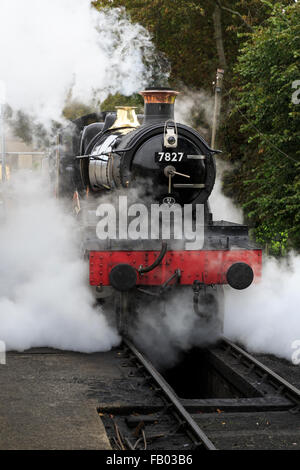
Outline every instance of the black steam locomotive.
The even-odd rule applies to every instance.
[[[87,116],[75,121],[66,129],[59,134],[52,166],[57,196],[72,199],[81,227],[83,253],[89,259],[89,280],[97,299],[109,310],[116,311],[119,329],[124,332],[134,320],[141,305],[153,305],[153,311],[163,310],[162,305],[166,305],[172,296],[189,293],[195,314],[207,322],[215,322],[218,329],[222,324],[222,299],[223,285],[227,284],[236,289],[244,289],[261,275],[261,251],[249,239],[247,226],[221,221],[214,221],[208,201],[214,186],[216,175],[214,155],[217,151],[210,148],[198,132],[190,127],[176,122],[174,118],[174,105],[177,92],[169,89],[149,89],[141,93],[145,102],[144,115],[137,115],[133,107],[118,107],[116,111]],[[104,237],[97,236],[97,226],[104,213],[97,209],[101,203],[111,203],[119,207],[118,219],[125,217],[117,201],[128,194],[129,201],[142,203],[147,206],[155,205],[174,215],[174,208],[191,207],[190,215],[195,232],[203,230],[203,242],[201,246],[187,248],[187,239],[174,236],[174,226],[167,240],[161,229],[155,231],[156,236],[152,237],[142,235],[141,225],[148,224],[149,220],[140,221],[140,236],[128,237],[124,232]],[[198,206],[202,208],[202,220],[201,227],[196,224]]]

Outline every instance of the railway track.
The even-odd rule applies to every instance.
[[[195,386],[190,386],[188,396],[181,396],[183,377],[178,376],[175,383],[180,384],[179,391],[162,376],[145,356],[128,340],[124,340],[122,348],[118,353],[123,367],[127,370],[129,397],[126,402],[100,407],[99,411],[105,426],[113,448],[120,450],[188,450],[245,449],[300,449],[300,391],[241,348],[223,337],[216,346],[195,353],[195,360],[199,367],[194,367],[192,382]],[[206,364],[204,374],[200,364]]]
[[[246,374],[250,374],[256,375],[258,381],[257,383],[260,387],[264,384],[273,388],[275,394],[285,398],[289,400],[291,405],[294,404],[294,412],[300,411],[300,390],[284,379],[240,347],[224,337],[220,343],[219,348],[224,350],[226,355],[231,356],[239,362],[241,368],[245,369]],[[268,390],[261,389],[261,393],[264,395],[268,395]]]

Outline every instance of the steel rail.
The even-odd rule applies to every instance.
[[[204,432],[197,424],[191,416],[182,405],[174,393],[171,388],[162,376],[156,370],[148,359],[146,359],[128,339],[123,339],[124,343],[144,367],[154,380],[159,386],[162,391],[167,398],[169,402],[173,404],[177,412],[186,423],[188,426],[190,431],[197,440],[208,450],[217,450],[214,445]]]
[[[250,354],[223,336],[222,340],[225,346],[230,347],[229,348],[237,353],[237,355],[242,357],[259,369],[265,374],[274,380],[274,382],[280,385],[280,395],[288,394],[288,397],[294,401],[299,407],[300,403],[300,390],[291,384],[286,380],[266,366]]]

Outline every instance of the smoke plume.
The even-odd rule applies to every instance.
[[[0,79],[6,83],[8,104],[14,108],[36,115],[44,122],[50,119],[59,119],[67,95],[71,91],[72,98],[88,104],[97,99],[103,100],[109,93],[120,92],[128,96],[148,83],[153,75],[153,71],[160,72],[162,77],[168,76],[168,68],[159,71],[159,66],[150,35],[146,29],[137,24],[132,24],[126,14],[124,9],[114,8],[99,12],[91,6],[90,0],[17,0],[1,0],[0,13]]]
[[[119,342],[119,338],[115,330],[109,326],[103,314],[94,305],[94,300],[88,285],[88,268],[79,256],[78,243],[79,236],[77,226],[74,220],[57,202],[50,194],[47,188],[47,181],[31,173],[22,172],[15,175],[5,188],[6,200],[6,211],[2,212],[0,236],[0,339],[5,342],[8,349],[23,350],[32,347],[46,346],[56,348],[87,352],[108,350]]]

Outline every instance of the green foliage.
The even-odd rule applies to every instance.
[[[26,143],[33,146],[35,149],[39,149],[46,148],[50,145],[50,140],[51,136],[47,130],[44,125],[39,122],[31,115],[19,110],[14,113],[11,108],[7,107],[6,114],[6,121],[15,136],[20,138]],[[52,127],[51,131],[53,136],[57,129],[57,123],[52,120]]]
[[[18,137],[22,138],[26,143],[31,144],[33,139],[32,132],[33,131],[32,126],[33,126],[31,117],[27,114],[22,111],[18,110],[15,116],[16,117],[11,116],[11,119],[8,121],[12,129],[14,134]]]
[[[254,234],[260,242],[270,244],[272,252],[277,253],[283,250],[290,244],[300,249],[300,106],[292,103],[292,82],[300,78],[300,5],[296,3],[284,9],[281,4],[276,4],[270,17],[263,26],[255,28],[241,49],[235,69],[236,75],[232,95],[238,104],[233,110],[233,118],[239,113],[243,113],[243,123],[240,128],[247,138],[247,144],[242,146],[239,158],[231,160],[239,161],[238,171],[226,176],[227,191],[237,195],[237,200],[241,203],[250,222],[255,227]]]
[[[269,225],[261,224],[255,231],[255,235],[256,241],[260,244],[265,247],[269,254],[276,256],[285,255],[289,247],[288,238],[288,229],[281,232],[278,231],[278,227]]]
[[[121,93],[117,93],[113,95],[110,94],[101,104],[101,111],[112,111],[114,110],[116,106],[133,106],[137,107],[137,113],[142,113],[143,111],[143,98],[138,94],[134,94],[130,96],[126,96],[119,94]]]
[[[62,114],[66,119],[70,120],[74,120],[80,117],[91,113],[95,111],[94,107],[86,105],[84,103],[74,100],[70,101],[68,100],[63,110]]]

